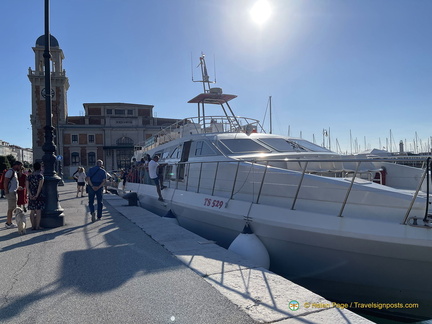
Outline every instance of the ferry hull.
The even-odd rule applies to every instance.
[[[137,192],[142,206],[162,216],[170,211],[175,214],[181,226],[217,243],[226,248],[244,228],[246,215],[251,221],[251,227],[268,250],[271,260],[271,270],[320,294],[331,300],[350,305],[354,309],[390,313],[394,315],[419,319],[432,319],[432,311],[429,306],[432,302],[432,282],[426,278],[432,271],[432,261],[430,257],[432,250],[431,230],[425,229],[420,232],[414,227],[369,220],[359,220],[257,204],[187,191],[168,189],[163,190],[166,203],[157,202],[155,186],[140,184],[130,184],[129,189]],[[360,309],[362,304],[376,303],[374,308]],[[409,303],[414,308],[398,307]],[[381,310],[379,305],[386,304]]]

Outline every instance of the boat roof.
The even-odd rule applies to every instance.
[[[227,94],[207,93],[201,93],[192,99],[187,102],[190,103],[196,103],[217,104],[222,104],[227,102],[237,97],[236,95]]]

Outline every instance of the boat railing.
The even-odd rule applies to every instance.
[[[276,166],[281,163],[301,164],[301,171],[294,171],[298,176],[298,183],[289,185],[296,187],[289,207],[294,210],[298,201],[301,190],[305,187],[304,180],[307,174],[337,177],[343,178],[349,181],[338,211],[337,216],[342,218],[356,181],[365,180],[382,184],[382,176],[383,168],[371,168],[371,159],[289,159],[279,159],[275,160],[249,160],[204,162],[181,162],[171,165],[165,173],[165,183],[169,186],[175,185],[175,188],[200,193],[207,193],[213,196],[222,194],[216,185],[220,182],[230,183],[229,187],[225,187],[225,195],[230,200],[234,200],[248,179],[249,175],[244,175],[245,171],[240,172],[240,165],[250,164],[250,172],[256,172],[255,167],[261,171],[254,175],[250,183],[257,187],[253,192],[251,202],[259,204],[263,196],[263,189],[266,185],[269,172],[275,172],[281,168]],[[429,180],[427,176],[430,172],[430,157],[422,162],[429,167],[418,169],[422,173],[416,189],[412,191],[412,197],[401,224],[408,224],[410,215],[417,198],[422,190],[425,179],[427,184],[425,193],[426,201],[424,220],[428,220],[429,190]],[[317,170],[316,163],[330,163],[342,165],[348,163],[350,168],[336,168],[332,170],[327,169]],[[386,158],[372,159],[372,162],[402,162],[403,159]],[[191,175],[197,175],[193,180]]]
[[[261,127],[258,120],[252,118],[239,116],[204,116],[199,117],[190,117],[182,119],[171,125],[164,128],[156,134],[143,142],[135,146],[141,149],[149,150],[163,144],[190,134],[238,132],[256,131],[261,130]]]

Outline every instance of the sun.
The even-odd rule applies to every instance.
[[[250,11],[250,13],[252,20],[256,23],[260,25],[264,24],[269,18],[271,15],[271,8],[269,3],[265,0],[258,0],[253,6]]]

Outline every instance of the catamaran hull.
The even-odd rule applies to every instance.
[[[222,246],[227,247],[244,228],[246,215],[250,220],[253,231],[261,240],[269,252],[271,263],[271,270],[305,286],[329,299],[346,304],[355,309],[390,313],[394,315],[422,319],[432,318],[432,311],[429,307],[432,303],[432,282],[427,279],[432,270],[432,230],[415,228],[410,226],[370,220],[352,219],[247,202],[180,190],[167,189],[163,191],[165,203],[158,202],[155,187],[142,184],[130,184],[129,189],[137,192],[142,206],[162,216],[171,211],[176,215],[180,225],[210,240],[214,240]],[[306,299],[303,303],[315,303]],[[360,307],[371,303],[375,303],[370,306]]]

